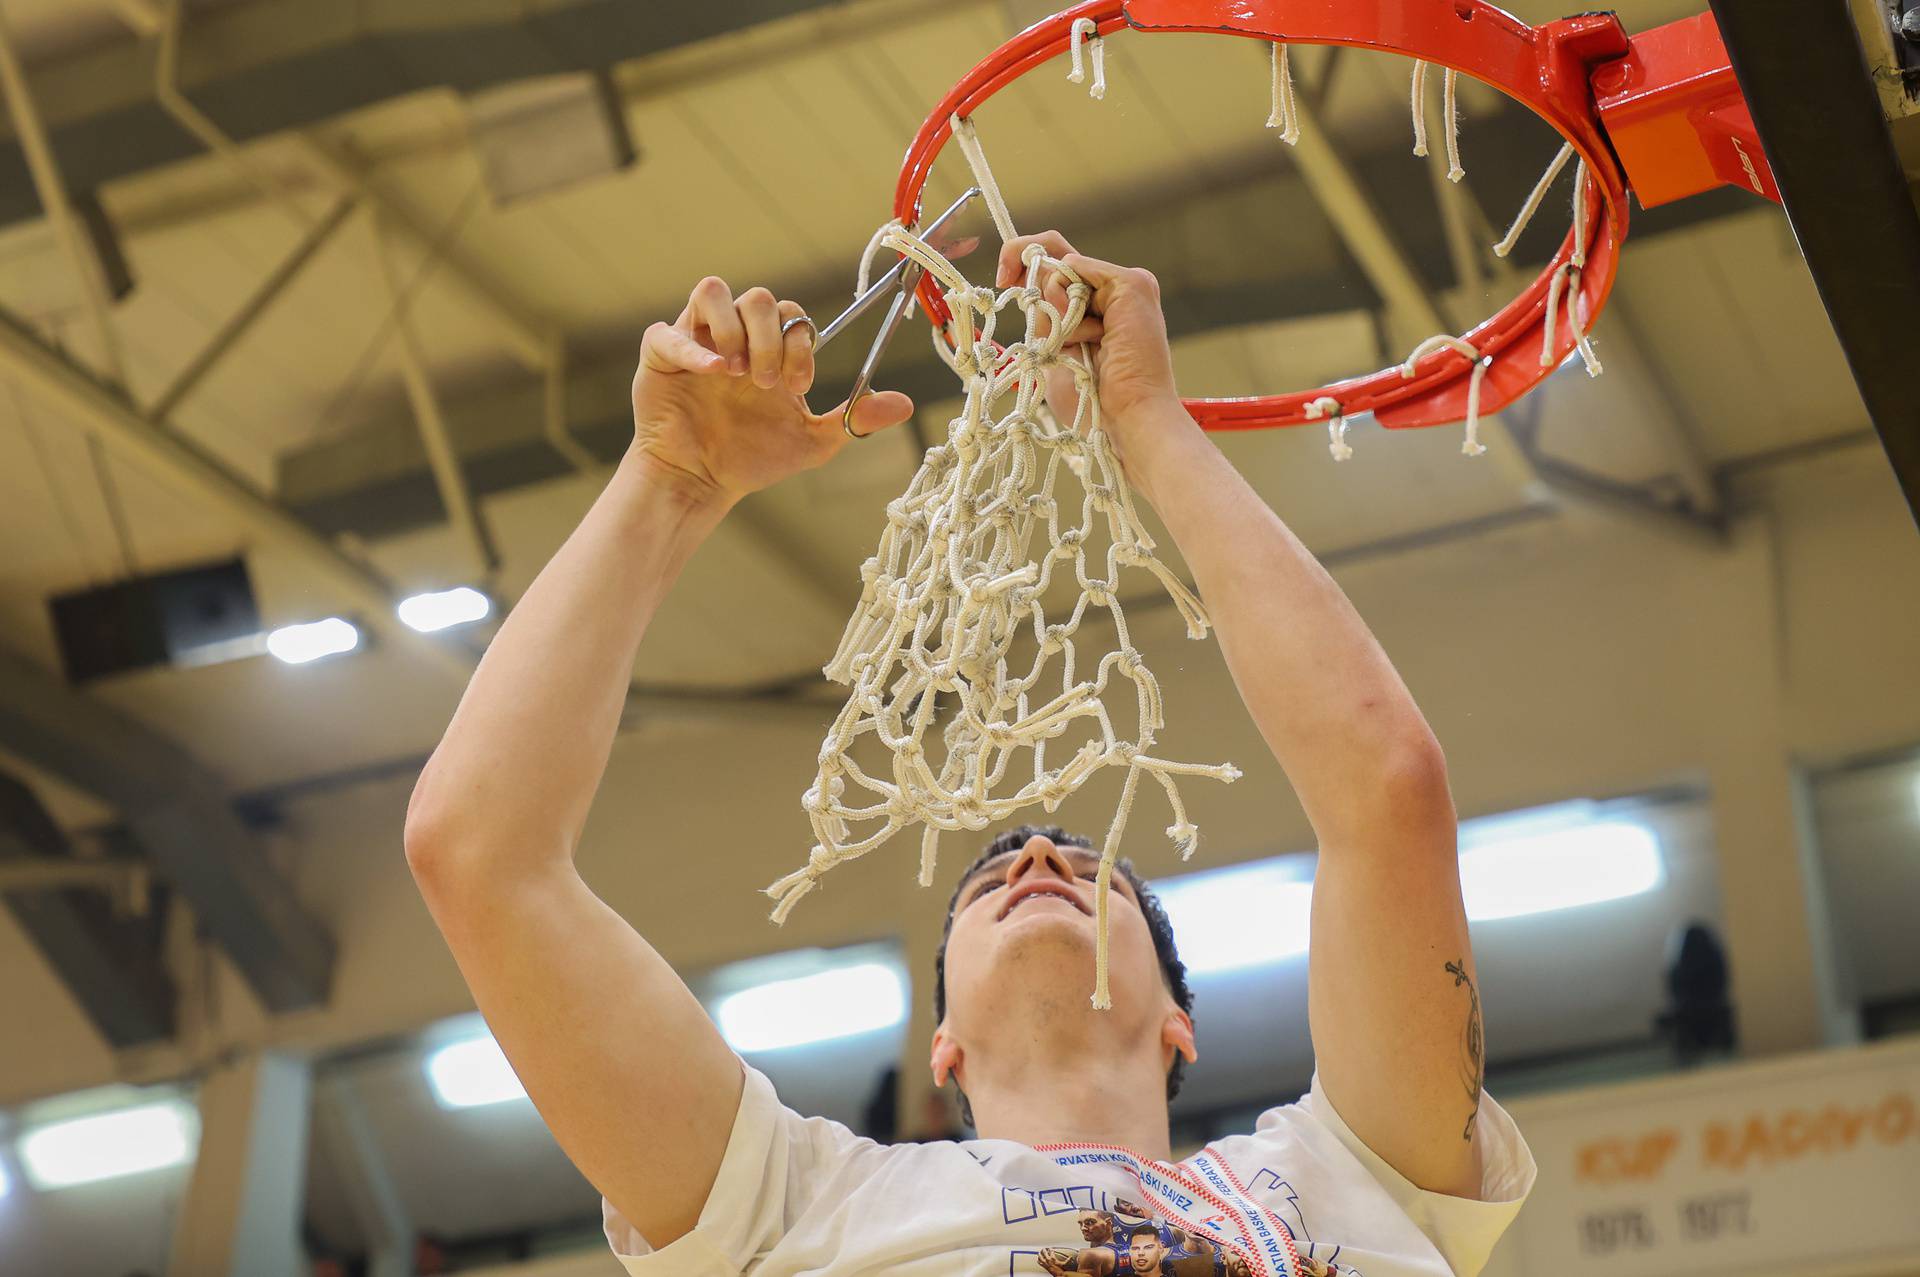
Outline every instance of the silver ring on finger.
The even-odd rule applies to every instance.
[[[800,314],[784,321],[781,327],[781,334],[783,339],[795,328],[803,325],[808,329],[810,347],[818,343],[819,328],[810,317],[804,314]]]

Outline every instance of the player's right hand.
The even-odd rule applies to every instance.
[[[1004,288],[1025,278],[1022,254],[1034,243],[1075,272],[1092,289],[1084,319],[1067,340],[1068,345],[1086,343],[1097,349],[1098,386],[1102,407],[1115,424],[1115,434],[1124,434],[1126,424],[1134,418],[1180,410],[1158,280],[1146,269],[1126,267],[1082,255],[1057,231],[1045,231],[1008,241],[1001,250],[995,284]],[[1058,274],[1049,273],[1042,284],[1045,298],[1063,313],[1067,306],[1066,283]]]
[[[778,300],[766,288],[753,288],[735,296],[723,280],[709,276],[696,286],[675,323],[655,323],[646,332],[632,389],[635,429],[630,458],[699,499],[729,505],[794,473],[821,465],[849,442],[840,425],[844,404],[825,414],[812,414],[804,398],[815,377],[811,334],[803,324],[782,337],[782,324],[804,312],[797,302]],[[910,399],[896,392],[879,392],[866,397],[856,406],[852,430],[863,435],[906,421],[914,411]]]

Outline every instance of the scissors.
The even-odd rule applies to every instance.
[[[903,257],[863,292],[842,313],[821,329],[810,317],[801,314],[782,324],[782,336],[792,329],[803,325],[814,331],[813,349],[816,353],[889,294],[894,296],[857,377],[843,413],[842,426],[849,438],[864,438],[850,426],[855,405],[869,393],[877,365],[904,319],[925,269],[918,261]],[[936,237],[975,198],[982,194],[979,187],[970,187],[928,225],[922,235],[944,252],[946,245]]]

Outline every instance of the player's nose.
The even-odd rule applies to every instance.
[[[1029,839],[1016,856],[1009,862],[1006,881],[1011,885],[1034,873],[1046,874],[1070,882],[1076,877],[1073,867],[1056,844],[1047,835],[1035,835]]]

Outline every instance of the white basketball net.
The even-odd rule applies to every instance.
[[[919,882],[931,885],[940,831],[987,829],[1036,804],[1050,812],[1102,767],[1126,768],[1121,798],[1103,847],[1096,887],[1097,946],[1094,1006],[1107,1009],[1107,908],[1110,877],[1142,774],[1162,785],[1174,812],[1167,832],[1184,858],[1198,843],[1175,784],[1176,775],[1236,779],[1233,766],[1177,763],[1151,755],[1155,734],[1164,722],[1159,686],[1133,642],[1117,593],[1122,567],[1144,568],[1160,580],[1196,640],[1209,626],[1202,604],[1157,557],[1103,429],[1087,348],[1068,353],[1061,346],[1084,316],[1090,289],[1073,271],[1035,246],[1027,251],[1025,284],[1001,290],[975,287],[921,238],[895,226],[879,243],[919,262],[939,281],[952,312],[952,363],[967,397],[945,444],[930,448],[904,496],[890,503],[878,552],[862,566],[863,596],[825,673],[853,690],[820,749],[818,777],[803,799],[817,839],[806,866],[768,887],[780,922],[827,869],[876,849],[912,823],[923,825]],[[1070,369],[1076,402],[1072,424],[1061,424],[1045,402],[1047,370]],[[1058,569],[1069,564],[1081,594],[1065,618],[1050,621],[1043,602]],[[855,741],[870,732],[891,752],[892,778],[868,775],[848,754]],[[1093,658],[1079,650],[1082,627],[1093,610],[1105,611],[1114,626],[1115,647]],[[1117,731],[1106,697],[1132,687],[1137,735],[1128,740]],[[1078,723],[1095,734],[1068,758],[1049,768],[1047,745]],[[994,338],[1009,307],[1025,316],[1024,337],[998,349]],[[1069,301],[1064,315],[1041,295],[1049,272],[1065,279]],[[1029,633],[1037,651],[1023,672],[1010,667],[1012,648]],[[935,767],[925,741],[936,726],[945,754]],[[1088,550],[1106,540],[1105,566],[1096,574]],[[1069,478],[1081,489],[1077,502],[1066,493]]]
[[[929,449],[905,494],[890,504],[878,551],[862,565],[863,594],[825,675],[852,688],[820,751],[817,778],[802,798],[816,837],[805,866],[767,887],[779,923],[830,868],[880,847],[910,825],[922,826],[919,884],[932,885],[940,832],[985,830],[1036,804],[1050,812],[1103,767],[1125,768],[1122,792],[1104,843],[1096,885],[1097,944],[1094,1007],[1109,1009],[1108,904],[1112,872],[1142,774],[1161,783],[1173,811],[1167,833],[1184,860],[1199,839],[1175,787],[1177,775],[1236,780],[1237,767],[1171,762],[1150,753],[1164,715],[1158,684],[1134,645],[1116,593],[1121,567],[1144,568],[1160,580],[1196,640],[1207,635],[1203,604],[1156,557],[1103,428],[1091,352],[1062,346],[1085,315],[1090,288],[1068,265],[1029,245],[1024,283],[1000,291],[974,286],[930,244],[895,221],[878,229],[863,258],[857,292],[864,290],[875,254],[890,249],[921,264],[943,290],[952,318],[933,345],[964,383],[965,403],[944,444]],[[1578,250],[1554,278],[1542,366],[1553,348],[1553,319],[1564,295],[1578,350],[1592,373],[1599,371],[1576,304],[1585,255],[1584,162],[1574,194]],[[1439,335],[1419,345],[1401,368],[1406,377],[1434,350],[1450,349],[1473,362],[1464,453],[1484,452],[1476,436],[1480,385],[1488,360],[1459,336]],[[969,119],[953,118],[952,129],[1004,241],[1017,235]],[[1300,133],[1286,47],[1275,45],[1271,67],[1273,109],[1268,122],[1290,144]],[[1094,97],[1106,94],[1104,46],[1085,18],[1072,29],[1073,82],[1086,82],[1081,44],[1091,43]],[[1081,594],[1064,620],[1049,622],[1043,601],[1059,564],[1070,563]],[[1109,614],[1116,644],[1089,666],[1075,640],[1093,608]],[[1070,370],[1076,395],[1073,421],[1062,425],[1046,402],[1047,373]],[[1509,252],[1573,149],[1559,153],[1495,253]],[[1105,698],[1125,681],[1135,691],[1137,734],[1126,740],[1117,732]],[[1327,420],[1334,459],[1351,457],[1340,403],[1323,396],[1307,412]],[[849,752],[869,732],[890,752],[891,779],[869,775]],[[1445,73],[1448,177],[1460,179],[1455,73]],[[1058,766],[1047,766],[1047,746],[1077,725],[1096,734]],[[1423,104],[1426,63],[1416,63],[1412,86],[1417,155],[1427,154]],[[995,334],[1009,306],[1025,316],[1024,335],[1001,348]],[[1037,650],[1024,674],[1011,669],[1012,648],[1029,632]],[[1064,314],[1044,298],[1043,286],[1055,274],[1067,282]],[[1059,489],[1065,469],[1081,487],[1078,523]],[[1108,543],[1102,576],[1089,573],[1089,547],[1103,535]],[[937,723],[944,755],[935,766],[925,740]],[[1048,543],[1037,556],[1030,547],[1042,527]]]

